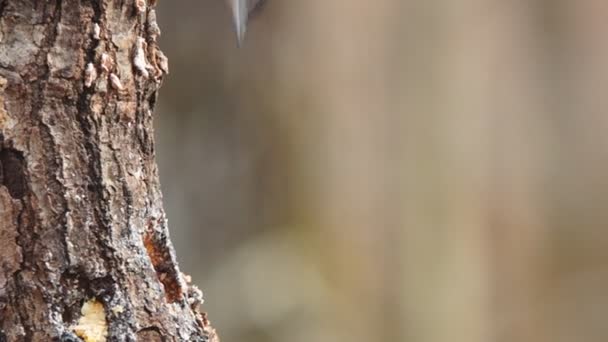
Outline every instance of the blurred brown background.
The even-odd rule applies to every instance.
[[[401,0],[271,0],[251,23],[244,47],[236,49],[228,7],[220,0],[159,1],[158,15],[163,33],[161,45],[169,57],[171,72],[162,89],[156,119],[158,152],[166,209],[182,270],[191,274],[206,296],[205,308],[224,341],[315,342],[413,341],[418,342],[560,341],[608,341],[608,290],[608,2],[601,0],[469,0],[447,1]]]

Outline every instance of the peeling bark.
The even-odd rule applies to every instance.
[[[167,229],[154,154],[152,112],[163,75],[167,73],[166,59],[155,41],[160,33],[151,1],[78,0],[0,0],[0,341],[204,341],[217,339],[206,318],[198,310],[201,294],[179,271]]]

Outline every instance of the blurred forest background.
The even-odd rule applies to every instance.
[[[156,117],[157,147],[162,185],[172,236],[183,271],[190,274],[206,295],[205,309],[225,342],[370,342],[608,341],[608,86],[608,2],[603,0],[469,0],[447,1],[401,0],[270,0],[251,23],[244,46],[236,49],[229,10],[223,0],[160,0],[157,14],[163,32],[161,46],[170,59],[170,73],[162,87]]]

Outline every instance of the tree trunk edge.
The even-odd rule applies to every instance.
[[[160,31],[156,22],[155,1],[75,0],[36,1],[32,0],[0,0],[0,341],[219,341],[205,314],[198,311],[203,295],[179,270],[167,227],[155,158],[152,119],[158,89],[168,69],[167,60],[156,41]]]

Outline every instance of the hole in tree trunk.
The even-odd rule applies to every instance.
[[[25,162],[23,156],[20,152],[10,148],[0,149],[0,183],[7,188],[11,196],[16,199],[21,199],[25,194],[27,190],[24,171],[26,170],[24,166]]]

